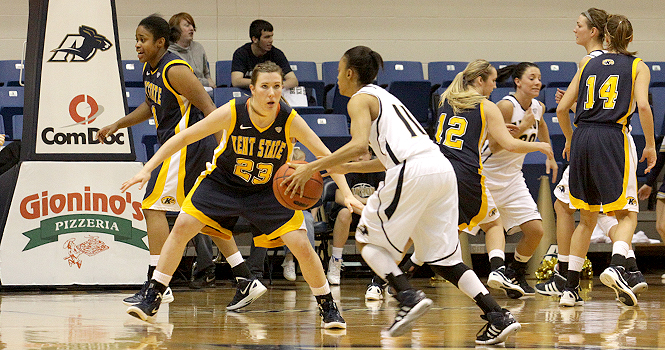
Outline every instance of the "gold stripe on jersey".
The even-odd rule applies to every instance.
[[[192,216],[207,226],[209,226],[200,231],[206,234],[216,236],[228,240],[232,239],[232,231],[224,228],[217,222],[213,220],[203,213],[196,208],[192,203],[191,198],[201,182],[204,176],[199,176],[196,183],[190,191],[181,208],[182,212],[184,212]]]
[[[261,235],[254,238],[254,242],[257,247],[273,248],[283,246],[284,243],[280,237],[285,234],[299,229],[302,225],[304,220],[304,216],[301,210],[296,210],[292,218],[278,229],[267,235]]]
[[[634,112],[635,108],[634,95],[635,81],[637,73],[637,66],[640,61],[643,61],[639,58],[633,59],[632,70],[632,74],[631,95],[629,107],[627,114],[616,122],[626,127],[628,123],[628,119]]]
[[[630,150],[628,137],[627,133],[626,128],[623,129],[624,143],[624,162],[623,185],[622,192],[618,199],[614,202],[602,206],[603,212],[608,213],[617,210],[623,210],[628,202],[627,196],[627,192],[628,182],[630,178],[631,165],[630,158]]]
[[[479,108],[481,120],[481,131],[479,135],[478,146],[478,157],[479,155],[478,162],[479,166],[478,173],[482,175],[483,168],[482,159],[482,146],[486,138],[486,130],[487,126],[486,119],[483,102],[481,100]],[[481,183],[484,191],[484,181]]]
[[[236,99],[231,99],[233,100],[229,101],[231,112],[231,122],[229,128],[223,131],[223,138],[220,142],[219,145],[215,148],[212,161],[205,171],[201,176],[205,176],[213,172],[217,167],[217,161],[218,157],[222,155],[226,148],[229,142],[229,139],[235,127],[237,121],[236,108]]]
[[[162,164],[156,181],[153,189],[150,195],[142,201],[142,209],[148,209],[157,202],[161,195],[164,191],[165,184],[167,179],[168,171],[170,164],[171,158],[167,158]]]
[[[463,230],[467,229],[470,231],[474,229],[487,215],[488,203],[487,195],[488,191],[485,185],[485,176],[481,175],[480,185],[482,193],[481,198],[481,206],[477,214],[471,219],[469,224],[463,223],[458,226],[459,230]]]
[[[292,160],[292,152],[294,147],[294,143],[292,139],[290,134],[291,124],[296,115],[298,115],[294,108],[292,110],[285,124],[285,137],[287,145],[287,162]]]

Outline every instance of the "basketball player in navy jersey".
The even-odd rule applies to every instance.
[[[557,108],[557,116],[566,138],[564,157],[570,157],[569,192],[571,205],[580,210],[580,222],[572,236],[567,281],[560,302],[561,306],[572,306],[583,305],[584,301],[579,295],[579,278],[583,260],[587,252],[592,231],[596,223],[598,212],[613,213],[618,220],[610,266],[600,276],[601,282],[615,290],[618,299],[627,306],[637,305],[637,298],[625,279],[625,267],[632,236],[636,228],[638,207],[637,198],[636,163],[637,159],[628,135],[628,126],[636,104],[646,141],[641,161],[647,160],[647,173],[655,165],[656,156],[652,114],[648,101],[648,92],[650,73],[646,64],[626,48],[633,38],[632,25],[626,17],[621,15],[610,15],[604,29],[607,52],[590,59],[580,68]],[[575,123],[577,128],[573,133],[568,111],[577,100]]]
[[[388,329],[388,336],[398,336],[408,331],[414,322],[431,307],[432,302],[422,291],[414,289],[397,264],[411,239],[414,246],[414,255],[476,302],[485,314],[481,317],[489,323],[477,335],[476,342],[480,344],[494,344],[502,342],[521,327],[509,311],[501,308],[492,297],[473,271],[463,264],[457,231],[457,183],[453,168],[429,137],[421,125],[398,99],[382,88],[372,84],[384,62],[379,54],[364,45],[348,49],[339,62],[338,86],[341,94],[350,97],[347,108],[351,119],[351,141],[330,155],[305,165],[294,165],[296,171],[285,181],[290,181],[286,191],[300,192],[313,172],[325,169],[337,173],[386,171],[385,182],[368,199],[356,231],[356,240],[362,256],[375,273],[385,280],[396,290],[400,308],[393,323]],[[378,158],[369,161],[349,162],[367,151],[369,145]]]
[[[126,310],[133,316],[148,321],[153,319],[158,309],[164,292],[180,261],[187,242],[199,231],[224,238],[228,242],[233,242],[231,230],[241,215],[259,231],[253,240],[257,246],[269,248],[286,244],[300,263],[302,273],[318,302],[323,328],[346,328],[346,324],[339,312],[331,294],[320,259],[307,239],[303,212],[282,207],[275,197],[271,182],[274,172],[290,159],[295,137],[316,156],[324,156],[330,152],[302,118],[286,104],[280,101],[283,79],[281,68],[272,62],[257,64],[252,75],[252,97],[235,99],[217,109],[200,122],[169,139],[147,163],[139,173],[122,185],[123,191],[137,182],[141,187],[148,181],[150,172],[162,161],[186,145],[215,133],[220,142],[212,159],[212,163],[200,177],[186,198],[172,231],[164,245],[160,259],[143,302]],[[345,204],[350,208],[363,206],[353,195],[342,175],[332,175],[346,199]],[[249,303],[265,292],[265,288],[256,281],[244,286],[240,296]],[[235,255],[242,259],[236,247],[235,252],[221,251],[230,262]],[[233,269],[237,277],[246,277],[250,271],[245,267],[243,271]],[[233,310],[243,306],[234,300],[227,309]]]
[[[122,128],[126,128],[154,117],[158,140],[162,144],[175,135],[198,122],[215,109],[215,105],[194,74],[190,65],[175,54],[168,51],[171,31],[168,23],[159,16],[153,15],[142,20],[136,31],[136,50],[140,61],[144,64],[143,71],[146,99],[138,108],[114,123],[99,130],[97,137],[101,140]],[[124,304],[133,305],[142,301],[156,265],[163,245],[169,234],[169,226],[166,216],[166,211],[179,211],[186,195],[195,183],[197,177],[205,168],[205,163],[211,159],[216,142],[212,136],[181,149],[154,170],[151,176],[142,205],[147,227],[150,255],[150,262],[147,280],[140,291],[133,296],[124,299]],[[164,302],[168,303],[174,299],[170,288],[165,291]]]

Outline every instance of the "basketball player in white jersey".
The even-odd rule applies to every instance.
[[[534,295],[535,291],[526,281],[526,273],[527,263],[538,246],[543,235],[542,219],[526,184],[522,170],[525,153],[514,153],[501,148],[490,136],[483,146],[481,155],[485,183],[502,218],[503,227],[508,234],[515,232],[518,227],[524,233],[515,250],[514,261],[505,267],[505,237],[502,230],[486,232],[485,242],[489,257],[492,271],[503,270],[506,277],[510,278],[512,283],[519,285],[527,296]],[[506,96],[497,103],[506,124],[514,138],[533,143],[537,138],[542,142],[550,143],[548,128],[542,118],[545,106],[536,99],[542,87],[540,69],[534,64],[527,61],[499,69],[497,81],[502,81],[511,77],[516,90],[514,94]],[[553,181],[556,180],[558,168],[555,159],[546,159],[547,172],[553,174]],[[493,272],[488,280],[488,284],[491,288],[498,284],[493,278],[498,274]]]
[[[568,184],[569,174],[568,166],[563,173],[561,179],[555,188],[554,194],[557,199],[554,204],[557,220],[557,229],[558,269],[547,282],[536,284],[535,289],[539,294],[555,296],[561,296],[566,282],[566,276],[568,269],[571,239],[575,226],[574,214],[576,209],[570,205]],[[604,30],[608,15],[606,11],[596,8],[590,8],[579,15],[574,30],[577,44],[583,46],[587,53],[579,63],[578,67],[582,66],[591,59],[605,53],[604,46]],[[645,291],[648,287],[643,275],[637,268],[634,251],[630,249],[628,253],[628,273],[625,279],[635,294]],[[600,213],[596,226],[607,236],[613,239],[613,234],[618,223],[614,216],[608,216]],[[556,95],[556,102],[558,103],[566,91],[558,89]],[[577,266],[585,261],[574,261]],[[576,102],[570,109],[575,112]],[[629,141],[634,143],[628,132]]]
[[[351,141],[332,154],[307,164],[297,166],[287,188],[299,194],[313,172],[325,169],[337,173],[386,171],[385,183],[369,197],[356,231],[356,239],[363,257],[371,268],[396,290],[400,308],[394,322],[388,329],[389,336],[397,336],[406,332],[414,321],[428,310],[433,302],[421,291],[415,290],[396,262],[400,260],[410,237],[414,245],[414,254],[418,260],[428,263],[432,269],[473,299],[484,312],[483,318],[489,322],[477,335],[476,342],[480,344],[497,344],[522,327],[509,312],[498,305],[473,271],[463,264],[457,231],[458,219],[457,181],[452,166],[430,139],[423,128],[400,101],[382,88],[372,84],[383,62],[379,54],[364,46],[349,49],[340,60],[338,82],[340,93],[351,98],[347,106],[351,120]],[[367,150],[368,143],[378,157],[373,161],[347,163]]]

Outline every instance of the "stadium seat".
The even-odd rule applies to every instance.
[[[346,116],[348,121],[350,121],[348,116],[347,105],[350,98],[345,96],[343,96],[339,93],[339,89],[337,85],[335,85],[332,91],[331,112],[335,114],[342,114]]]
[[[21,140],[22,138],[23,126],[23,115],[13,115],[12,118],[12,132],[11,139],[16,140]]]
[[[537,203],[539,194],[540,182],[540,177],[546,174],[546,164],[547,156],[540,152],[531,152],[526,154],[522,168],[522,170],[526,184],[533,198]]]
[[[220,87],[214,89],[214,101],[217,107],[219,107],[231,100],[237,98],[244,96],[248,96],[248,91],[243,89],[231,87]]]
[[[311,129],[317,134],[328,148],[332,151],[334,151],[348,142],[351,138],[346,116],[341,114],[307,114],[302,116]]]
[[[153,118],[147,120],[135,125],[131,126],[133,141],[135,147],[136,161],[145,162],[154,154],[154,147],[157,142],[157,136],[155,122]]]
[[[438,61],[428,63],[428,79],[432,84],[433,86],[440,85],[440,87],[447,87],[453,80],[458,73],[463,71],[468,64],[468,62],[452,61]]]
[[[550,87],[559,87],[565,90],[573,78],[577,71],[577,65],[575,62],[553,61],[542,61],[540,62],[535,62],[538,66],[541,72],[543,86]]]
[[[216,87],[232,87],[231,78],[231,67],[232,61],[228,60],[222,60],[216,62],[215,67],[215,71]]]
[[[11,119],[13,115],[23,115],[24,97],[24,88],[19,86],[10,86],[6,87],[0,87],[0,115],[4,124],[6,134],[14,136],[12,121]]]
[[[565,137],[562,131],[556,115],[556,113],[546,113],[542,116],[547,125],[549,133],[555,159],[557,162],[566,163],[569,161],[563,159],[562,152],[565,146]],[[573,117],[571,114],[571,122]]]
[[[545,112],[555,112],[558,105],[555,98],[558,87],[546,87],[541,90],[541,93],[540,97],[544,100],[542,100],[545,105]]]
[[[323,106],[327,109],[331,109],[334,95],[335,86],[337,82],[338,70],[338,61],[327,61],[322,63],[322,79],[324,83],[323,100],[318,104]]]
[[[123,77],[126,87],[144,87],[143,79],[142,76],[144,64],[137,60],[122,60]]]
[[[317,101],[317,105],[323,106],[325,83],[318,78],[316,63],[312,61],[289,61],[290,65],[298,80],[300,86],[313,89]]]
[[[387,86],[394,81],[423,81],[424,77],[422,63],[418,61],[384,61],[384,68],[379,70],[377,78],[377,85]]]
[[[499,102],[504,97],[510,94],[515,92],[515,89],[512,87],[500,87],[495,89],[494,89],[490,96],[490,100],[495,103]]]
[[[146,97],[145,88],[141,87],[126,87],[126,94],[127,104],[129,112],[131,112],[136,109],[139,105],[145,101]]]
[[[663,130],[665,123],[663,122],[665,117],[665,86],[657,86],[655,87],[651,87],[649,90],[652,96],[652,108],[654,120],[654,129],[655,135],[665,135],[665,130]]]
[[[313,114],[321,114],[325,113],[325,108],[322,106],[296,106],[292,108],[295,109],[300,115]]]
[[[388,91],[400,100],[408,109],[422,126],[427,127],[431,126],[431,120],[429,111],[431,91],[431,86],[429,81],[422,80],[424,81],[394,81],[388,86]]]
[[[21,76],[23,65],[20,60],[0,60],[0,86],[20,86],[20,84],[24,82],[25,76],[25,72]]]
[[[651,76],[650,87],[665,87],[665,62],[645,62],[650,69]]]
[[[430,102],[430,106],[432,119],[432,126],[435,127],[438,120],[438,117],[437,112],[441,98],[441,95],[445,92],[445,88],[444,87],[440,87],[434,91],[431,96]]]

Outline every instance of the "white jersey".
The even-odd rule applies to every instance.
[[[379,100],[379,115],[372,123],[369,139],[370,145],[377,157],[388,170],[410,158],[434,152],[440,153],[438,146],[433,142],[420,124],[402,103],[394,96],[379,86],[369,84],[360,89],[354,96],[358,94],[366,94],[374,96]]]
[[[515,153],[504,150],[492,153],[489,148],[489,142],[485,141],[482,150],[481,157],[483,165],[483,173],[489,181],[496,182],[504,182],[509,181],[516,176],[521,176],[522,166],[526,153]],[[536,123],[524,131],[518,138],[524,141],[533,142],[537,139],[539,121],[541,121],[544,111],[542,104],[537,99],[532,99],[530,107],[535,117]],[[509,101],[513,104],[513,111],[511,123],[519,126],[526,113],[514,96],[508,95],[502,99]]]

